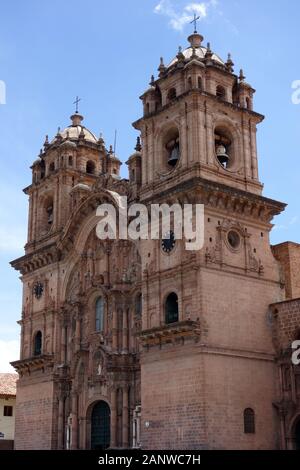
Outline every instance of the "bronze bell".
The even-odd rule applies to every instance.
[[[226,152],[226,149],[224,145],[221,144],[217,146],[216,150],[216,154],[219,161],[224,168],[226,168],[228,165],[229,161],[229,157]]]
[[[176,141],[172,141],[172,144],[171,149],[168,145],[170,152],[168,162],[169,165],[174,166],[176,165],[180,157],[179,139],[176,139]]]
[[[48,224],[51,225],[53,221],[53,207],[51,206],[47,208],[48,220]]]

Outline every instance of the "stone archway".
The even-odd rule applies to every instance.
[[[91,411],[90,428],[90,448],[96,450],[104,450],[110,447],[110,407],[105,401],[101,400],[96,402],[92,407]]]

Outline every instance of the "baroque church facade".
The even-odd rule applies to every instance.
[[[119,448],[166,449],[290,449],[300,447],[300,371],[291,361],[291,342],[300,337],[300,275],[297,269],[300,259],[300,245],[287,243],[272,247],[269,240],[273,217],[284,210],[285,204],[263,197],[258,172],[256,129],[264,117],[253,109],[254,90],[246,81],[242,71],[235,76],[230,54],[226,62],[202,43],[203,37],[195,31],[188,39],[189,45],[166,66],[161,58],[157,79],[151,78],[150,86],[142,96],[143,116],[132,125],[139,131],[135,152],[127,160],[129,179],[120,178],[120,161],[112,149],[83,125],[83,118],[77,111],[71,118],[71,124],[51,140],[47,137],[38,159],[32,165],[32,183],[24,191],[29,199],[28,237],[24,256],[11,263],[21,273],[23,286],[20,360],[12,363],[18,373],[15,449],[96,449]],[[150,208],[151,204],[205,204],[205,237],[203,250],[186,251],[185,240],[176,240],[173,233],[158,240],[100,240],[96,234],[96,208],[103,203],[113,204],[117,210],[119,196],[127,196],[129,205],[137,201]]]

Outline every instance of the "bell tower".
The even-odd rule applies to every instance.
[[[258,180],[256,138],[256,126],[263,120],[263,116],[253,111],[253,95],[255,91],[246,81],[242,69],[238,77],[234,73],[231,55],[224,61],[212,51],[209,42],[205,48],[202,44],[203,37],[195,32],[188,37],[189,46],[184,50],[180,47],[175,58],[166,66],[162,58],[158,70],[158,78],[151,77],[150,86],[141,97],[143,104],[143,117],[134,123],[134,127],[140,130],[143,144],[143,163],[142,184],[145,195],[150,184],[159,187],[162,182],[184,180],[197,176],[257,194],[261,194],[262,187]]]
[[[151,77],[150,86],[141,97],[144,115],[132,125],[141,132],[142,148],[140,158],[141,171],[140,201],[149,204],[166,204],[183,206],[187,203],[204,205],[204,245],[201,250],[186,251],[184,239],[176,239],[175,233],[161,234],[161,239],[141,241],[143,311],[141,340],[141,442],[144,449],[226,449],[234,447],[239,449],[276,448],[276,426],[272,404],[275,394],[274,351],[268,317],[268,310],[273,298],[284,298],[280,268],[271,251],[269,237],[273,217],[284,209],[285,204],[262,197],[262,185],[258,178],[256,127],[264,118],[253,110],[253,89],[245,80],[244,71],[235,76],[231,54],[224,62],[210,47],[202,45],[203,37],[195,31],[188,39],[189,47],[180,50],[167,66],[161,58],[158,78]],[[255,437],[244,431],[244,419],[249,414],[257,419]]]
[[[63,130],[59,128],[56,135],[50,142],[47,135],[38,159],[32,164],[32,184],[23,191],[29,196],[29,215],[27,251],[32,251],[46,244],[56,242],[72,211],[76,208],[79,193],[87,192],[101,174],[111,175],[115,180],[119,178],[121,162],[113,153],[112,146],[107,151],[102,135],[98,138],[82,124],[84,118],[76,111],[71,117],[71,125]]]

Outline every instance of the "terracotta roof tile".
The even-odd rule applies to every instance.
[[[18,378],[18,374],[10,373],[0,373],[0,395],[6,395],[15,396],[16,394],[16,382]]]

